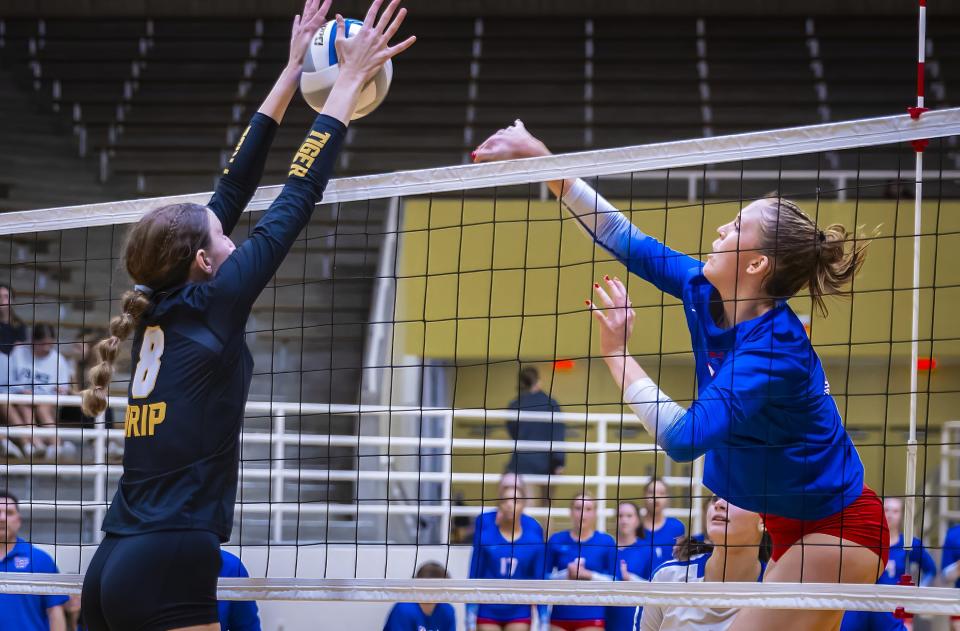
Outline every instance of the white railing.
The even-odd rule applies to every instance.
[[[835,192],[839,201],[846,201],[848,197],[848,187],[851,182],[861,184],[865,182],[895,181],[903,185],[913,184],[914,178],[912,171],[852,169],[802,170],[748,169],[740,170],[724,169],[716,170],[690,169],[671,169],[668,174],[671,180],[686,182],[687,200],[693,202],[702,196],[698,191],[698,186],[704,181],[718,181],[771,182],[807,180],[833,183],[834,189],[823,193]],[[638,171],[634,173],[601,176],[603,180],[648,180],[665,181],[665,171]],[[932,170],[924,173],[924,179],[935,180],[960,179],[960,170]],[[545,182],[540,184],[540,200],[546,200],[551,197]],[[808,191],[812,196],[817,191]]]
[[[452,506],[453,484],[496,484],[502,473],[453,471],[453,455],[477,450],[484,454],[550,450],[586,454],[596,458],[596,474],[568,475],[524,475],[527,483],[584,488],[596,495],[598,506],[598,527],[604,529],[611,519],[615,523],[616,506],[610,506],[610,491],[624,485],[645,485],[651,478],[645,475],[608,476],[608,458],[624,452],[662,453],[655,444],[608,440],[608,430],[613,426],[641,426],[633,414],[520,412],[513,410],[414,408],[317,403],[251,401],[246,404],[246,413],[272,415],[271,431],[242,431],[243,444],[271,445],[271,460],[265,468],[241,461],[240,479],[271,484],[271,502],[237,503],[238,515],[253,513],[270,516],[271,542],[282,543],[283,515],[293,513],[313,515],[428,515],[440,517],[442,537],[447,537],[450,517],[478,515],[484,506]],[[0,473],[7,476],[76,478],[82,476],[93,481],[95,495],[88,501],[25,501],[25,510],[46,511],[79,511],[92,513],[95,524],[101,523],[108,504],[108,478],[122,474],[122,465],[107,463],[108,442],[123,442],[124,429],[107,429],[101,415],[94,428],[20,426],[0,428],[0,439],[36,436],[92,442],[94,458],[90,464],[11,464],[0,467]],[[392,500],[379,505],[363,501],[357,504],[292,502],[285,498],[284,482],[355,482],[363,480],[429,482],[441,484],[441,498],[437,504],[398,504]],[[398,417],[431,416],[442,418],[444,429],[441,437],[332,435],[308,434],[286,429],[286,416],[293,414],[326,414],[357,417],[374,416]],[[396,457],[421,455],[421,449],[439,449],[443,464],[438,471],[392,471],[389,465],[383,470],[348,470],[300,469],[298,460],[285,458],[286,447],[374,447],[382,450],[382,455]],[[455,420],[486,420],[503,421],[520,419],[526,422],[559,422],[595,425],[596,440],[569,440],[558,443],[496,439],[456,438],[452,435]],[[664,476],[666,483],[683,489],[695,504],[702,495],[702,461],[695,462],[692,476]],[[9,403],[79,406],[80,396],[9,395]],[[702,518],[697,507],[668,509],[668,515],[691,519],[691,530],[700,531]],[[530,507],[526,511],[534,517],[556,517],[566,510],[553,507]],[[125,408],[127,399],[115,397],[110,400],[111,408]],[[483,498],[489,509],[496,498]]]

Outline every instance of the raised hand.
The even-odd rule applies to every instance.
[[[597,299],[596,303],[587,301],[600,327],[600,344],[602,353],[607,356],[627,354],[627,342],[632,334],[635,315],[629,296],[624,285],[619,279],[606,276],[604,280],[606,291],[599,282],[594,284],[594,289]]]
[[[298,71],[302,69],[302,65],[307,51],[314,35],[326,22],[326,16],[331,4],[331,0],[323,0],[322,5],[320,0],[306,0],[302,14],[295,16],[292,29],[288,62],[287,66]]]
[[[407,49],[415,43],[416,37],[412,36],[393,46],[389,46],[389,40],[396,34],[404,20],[407,13],[405,8],[398,9],[401,0],[392,0],[379,18],[376,17],[384,0],[374,0],[368,10],[360,30],[347,39],[345,22],[341,14],[336,16],[338,27],[335,43],[340,67],[340,75],[356,75],[366,84],[387,61]]]
[[[472,159],[476,162],[488,162],[519,158],[538,157],[550,155],[550,152],[544,144],[527,131],[522,121],[518,119],[511,126],[501,129],[482,142],[471,155]]]

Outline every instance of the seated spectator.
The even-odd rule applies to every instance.
[[[570,508],[571,529],[552,534],[548,542],[546,559],[547,579],[591,580],[612,581],[616,572],[617,546],[612,536],[596,530],[597,514],[596,500],[590,494],[582,493],[573,498]],[[551,631],[565,631],[572,628],[581,631],[595,631],[605,629],[605,606],[587,606],[555,605],[550,615]]]
[[[48,554],[18,536],[22,523],[17,498],[10,493],[0,492],[0,533],[3,537],[1,543],[3,554],[0,564],[0,572],[33,573],[59,573],[57,566]],[[64,605],[69,600],[67,595],[40,595],[0,594],[0,628],[19,631],[66,631]]]
[[[933,558],[923,547],[919,538],[914,537],[911,546],[908,565],[903,535],[901,529],[903,514],[903,503],[902,499],[894,497],[884,499],[884,510],[890,531],[890,553],[887,566],[877,582],[881,584],[898,584],[900,577],[905,574],[910,574],[922,586],[928,586],[932,584],[937,574],[936,564]]]
[[[256,601],[218,601],[218,613],[222,631],[261,631],[261,625]],[[219,575],[221,577],[249,577],[249,573],[239,558],[231,553],[221,549],[222,566]]]
[[[469,578],[530,580],[543,578],[545,549],[543,530],[536,520],[524,514],[525,502],[525,489],[522,479],[514,474],[504,474],[498,489],[498,506],[496,510],[483,513],[476,520],[469,574]],[[529,631],[533,617],[531,605],[471,604],[467,606],[467,630],[472,631]],[[538,618],[543,621],[546,616],[546,607],[538,607]]]
[[[445,603],[398,603],[391,609],[382,631],[456,631],[456,616],[452,605]],[[422,565],[416,572],[416,578],[450,578],[443,566],[434,562],[429,562]]]
[[[539,373],[535,367],[527,366],[522,369],[519,376],[519,396],[510,402],[508,408],[522,412],[560,412],[560,405],[541,389]],[[562,474],[565,462],[565,451],[519,451],[515,450],[507,467],[508,472],[533,475],[547,475]],[[561,421],[518,420],[506,422],[506,426],[511,438],[516,441],[529,441],[561,443],[565,440],[565,424]],[[538,500],[549,501],[551,491],[548,483],[538,494]]]
[[[649,563],[653,573],[661,564],[673,559],[672,552],[678,539],[685,535],[685,525],[677,519],[666,515],[666,511],[669,506],[669,489],[663,480],[652,479],[644,488],[646,497],[644,507],[643,526],[645,537],[643,544],[649,551],[650,558]]]
[[[99,362],[93,349],[99,341],[109,336],[107,331],[102,329],[84,329],[79,332],[75,341],[63,354],[75,367],[72,380],[72,394],[78,394],[90,386],[87,372]],[[78,425],[85,428],[91,428],[95,426],[95,419],[83,415],[79,406],[63,406],[60,411],[60,421]],[[113,409],[109,407],[104,411],[106,427],[112,428],[114,424]]]
[[[617,536],[618,554],[617,572],[615,580],[641,581],[649,581],[651,574],[650,560],[651,556],[649,550],[643,545],[645,535],[639,508],[634,502],[621,502],[618,507],[618,532]],[[607,607],[605,615],[606,631],[633,631],[638,613],[638,607]]]
[[[22,320],[14,313],[12,306],[15,291],[7,284],[0,284],[0,354],[9,355],[15,345],[26,341],[26,327]]]
[[[679,543],[675,552],[678,560],[665,562],[653,575],[652,582],[761,582],[771,550],[760,516],[735,506],[720,498],[714,498],[707,511],[706,535],[711,543],[703,543],[687,538]],[[643,608],[639,629],[643,631],[723,631],[731,626],[739,609],[724,608],[648,605]]]
[[[56,332],[50,324],[41,323],[33,326],[31,344],[17,346],[10,355],[10,372],[11,376],[10,393],[15,394],[53,395],[69,393],[73,373],[66,360],[56,347]],[[57,405],[50,403],[38,403],[33,405],[10,405],[10,424],[22,426],[56,427]],[[33,452],[38,451],[48,460],[55,460],[58,452],[58,440],[52,437],[33,436],[32,439],[26,439],[20,444],[25,456],[29,458]],[[61,458],[68,459],[75,457],[77,450],[73,443],[60,443]]]
[[[943,542],[943,546],[941,562],[941,569],[942,577],[947,585],[960,589],[960,525],[955,525],[948,530]],[[951,616],[951,627],[952,631],[960,631],[960,616]]]

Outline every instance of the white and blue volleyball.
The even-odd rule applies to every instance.
[[[300,82],[301,91],[308,104],[316,111],[321,111],[339,73],[338,60],[335,43],[339,26],[335,20],[331,20],[318,30],[305,57]],[[359,119],[375,110],[386,97],[392,78],[392,64],[389,59],[375,76],[363,87],[352,120]],[[361,20],[347,19],[345,25],[347,38],[353,35],[363,26]]]

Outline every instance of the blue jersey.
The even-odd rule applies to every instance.
[[[923,547],[919,538],[914,537],[910,553],[910,567],[907,567],[906,560],[907,556],[904,546],[904,538],[902,532],[896,543],[890,546],[889,560],[877,583],[884,584],[898,584],[901,576],[907,573],[914,575],[916,568],[920,570],[919,582],[921,586],[929,586],[935,578],[937,573],[936,563],[932,557]]]
[[[955,525],[948,530],[944,540],[941,561],[941,570],[946,571],[953,564],[960,562],[960,525]],[[960,588],[960,577],[955,581],[955,587]]]
[[[685,533],[685,525],[676,518],[668,517],[660,528],[653,530],[644,529],[645,537],[642,541],[650,556],[651,576],[661,564],[673,560],[673,550],[678,538],[683,537]]]
[[[175,287],[153,288],[152,307],[142,318],[133,339],[133,375],[129,389],[122,477],[102,527],[108,533],[127,535],[165,530],[194,529],[213,531],[223,541],[230,539],[238,478],[240,430],[253,370],[253,360],[244,340],[246,321],[256,299],[275,273],[300,232],[305,228],[328,180],[344,137],[345,125],[330,117],[319,115],[296,156],[284,188],[246,240],[223,263],[210,282],[188,283]],[[231,232],[258,184],[276,123],[259,113],[252,120],[208,205],[220,220],[225,234]]]
[[[561,531],[551,536],[548,542],[546,566],[548,577],[551,572],[567,570],[569,564],[579,558],[584,558],[586,568],[613,578],[617,561],[617,549],[616,542],[609,534],[597,531],[588,539],[579,541],[574,539],[569,531]],[[605,608],[601,606],[554,606],[551,616],[551,620],[603,620],[605,615]]]
[[[841,624],[840,631],[906,631],[907,628],[903,622],[897,618],[890,612],[848,611],[844,613]]]
[[[65,604],[69,599],[67,595],[46,595],[0,594],[0,628],[21,631],[47,631],[49,626],[47,609]],[[17,538],[16,543],[8,554],[0,560],[0,572],[23,573],[59,573],[57,566],[49,555],[21,538]]]
[[[218,601],[218,615],[222,631],[262,631],[256,601]],[[248,571],[239,558],[231,553],[221,549],[222,566],[219,577],[249,577]]]
[[[608,213],[594,237],[632,272],[683,301],[696,364],[698,396],[683,416],[663,434],[659,443],[671,458],[685,463],[705,454],[704,484],[721,497],[747,510],[803,520],[820,519],[837,513],[861,496],[863,486],[863,466],[832,398],[822,365],[798,317],[784,301],[760,316],[725,329],[718,326],[710,311],[719,295],[703,274],[701,262],[671,249],[640,231],[621,213]]]
[[[512,542],[505,539],[496,524],[496,511],[488,511],[476,518],[469,578],[530,580],[543,578],[545,569],[545,545],[542,528],[535,519],[526,515],[521,516],[521,536]],[[532,619],[531,605],[480,604],[477,609],[477,617],[506,622],[511,620]]]
[[[456,621],[455,612],[451,604],[441,603],[436,605],[432,613],[428,616],[418,603],[396,603],[392,609],[383,627],[383,631],[456,631]]]
[[[634,544],[618,549],[617,554],[615,580],[624,580],[622,573],[622,562],[626,562],[627,571],[644,580],[649,580],[652,574],[650,542],[646,539],[638,539]],[[638,607],[607,607],[605,613],[606,631],[633,631],[634,623],[638,616]]]

